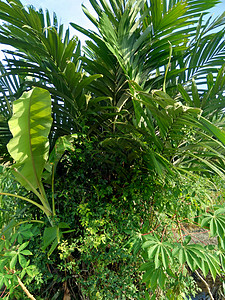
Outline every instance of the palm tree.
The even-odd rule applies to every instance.
[[[116,133],[116,138],[106,139],[105,144],[121,146],[128,148],[129,142],[132,153],[148,153],[149,165],[158,173],[171,162],[174,166],[186,162],[189,170],[191,163],[196,164],[196,157],[201,157],[201,162],[203,162],[204,153],[208,151],[208,146],[203,146],[207,139],[212,143],[210,136],[217,136],[212,125],[202,118],[196,120],[196,115],[200,113],[209,120],[221,116],[224,105],[224,75],[223,58],[225,47],[223,38],[225,13],[213,20],[209,19],[204,22],[208,9],[216,5],[218,1],[169,1],[116,1],[92,0],[91,3],[98,17],[93,17],[83,5],[83,11],[96,27],[98,31],[94,32],[83,28],[76,24],[70,23],[73,27],[86,35],[88,39],[84,48],[85,55],[82,59],[84,70],[90,74],[95,74],[99,69],[104,76],[98,79],[91,85],[91,89],[94,94],[100,96],[110,96],[112,104],[118,112],[124,112],[121,117],[115,116],[113,124],[120,128],[120,134]],[[184,139],[187,128],[193,127],[196,139],[190,144],[190,140]],[[190,149],[195,152],[195,158],[190,158]],[[214,146],[222,152],[223,144]],[[164,93],[153,91],[161,88]],[[216,29],[223,27],[221,31],[212,32]],[[213,155],[214,159],[218,154],[217,150]],[[131,128],[131,119],[135,125]],[[219,172],[222,171],[223,163]]]
[[[86,35],[88,39],[82,53],[80,43],[76,37],[70,38],[69,29],[63,34],[63,26],[59,24],[54,13],[52,21],[48,12],[38,11],[32,7],[24,8],[20,0],[7,0],[7,2],[0,1],[0,19],[4,22],[0,27],[0,42],[13,48],[4,51],[6,57],[0,68],[0,115],[0,142],[4,147],[10,138],[8,121],[12,114],[12,102],[24,92],[35,86],[44,88],[51,93],[52,100],[53,124],[50,137],[52,147],[59,136],[82,132],[88,127],[88,135],[96,135],[101,143],[101,155],[104,151],[116,153],[120,151],[124,156],[128,172],[139,163],[138,167],[143,174],[151,175],[154,186],[159,178],[163,181],[168,174],[173,176],[178,173],[192,175],[197,172],[207,174],[216,173],[224,178],[225,133],[220,127],[220,123],[223,118],[222,110],[223,106],[225,81],[223,61],[224,51],[224,31],[225,13],[214,20],[204,20],[209,9],[217,4],[219,0],[162,0],[89,0],[98,16],[94,17],[83,7],[84,13],[96,26],[96,32],[85,29],[71,22],[73,27]],[[155,201],[154,194],[148,206],[161,212]],[[213,31],[222,28],[220,32]]]
[[[115,80],[118,76],[118,68],[120,68],[128,80],[133,80],[146,90],[161,87],[164,81],[166,72],[166,87],[174,87],[179,83],[186,84],[200,75],[204,84],[206,76],[209,72],[216,73],[218,69],[223,65],[224,45],[223,34],[224,36],[224,28],[221,29],[224,23],[225,13],[211,22],[212,16],[205,23],[202,18],[207,14],[209,9],[216,5],[220,1],[193,0],[185,1],[160,1],[154,0],[148,1],[144,0],[134,1],[109,1],[110,5],[105,0],[93,1],[91,3],[97,15],[97,18],[93,17],[83,5],[83,10],[86,15],[97,28],[97,33],[83,28],[71,22],[72,26],[83,33],[90,39],[85,47],[86,55],[84,67],[89,72],[96,73],[96,67],[102,67],[101,71],[107,79],[110,78],[110,74],[104,72],[104,65],[108,69],[114,66],[114,72],[111,71],[111,81],[115,83]],[[170,54],[171,53],[170,65],[167,71]],[[217,32],[212,32],[217,28]]]
[[[203,141],[209,140],[223,151],[224,134],[215,128],[207,119],[199,118],[201,113],[210,120],[222,112],[224,82],[222,57],[224,53],[223,29],[215,34],[213,30],[223,26],[225,14],[212,21],[210,17],[204,24],[203,18],[209,9],[217,4],[218,0],[163,1],[159,0],[109,0],[89,0],[97,14],[97,18],[93,17],[83,5],[84,14],[97,26],[97,32],[89,31],[71,22],[72,27],[87,35],[88,39],[82,56],[80,44],[75,36],[70,39],[68,28],[63,35],[63,25],[59,25],[55,13],[51,22],[49,12],[37,11],[32,7],[24,8],[19,0],[0,2],[0,16],[4,23],[0,28],[0,43],[12,46],[14,50],[4,50],[7,59],[1,69],[2,87],[4,95],[1,100],[1,107],[5,122],[2,131],[1,143],[5,144],[10,135],[7,129],[7,121],[11,114],[11,102],[24,91],[34,86],[40,86],[50,91],[52,97],[53,123],[51,134],[51,145],[59,136],[83,130],[84,126],[88,126],[90,131],[105,140],[104,144],[120,141],[120,148],[124,144],[129,151],[137,153],[147,153],[150,164],[157,173],[161,173],[164,168],[171,169],[180,162],[192,161],[196,163],[196,159],[184,159],[190,152],[190,147],[198,148],[198,153],[204,153]],[[186,127],[191,127],[196,134],[196,139],[192,143],[177,131],[185,132]],[[207,83],[209,88],[208,92],[202,90],[202,86]],[[217,84],[212,89],[213,81],[217,75]],[[217,137],[222,143],[216,142]],[[208,159],[213,157],[205,155]]]
[[[76,131],[82,128],[80,117],[82,112],[86,109],[88,98],[82,91],[92,80],[102,75],[87,76],[83,71],[79,59],[81,52],[80,43],[76,37],[69,38],[69,30],[67,29],[65,35],[63,32],[63,25],[59,25],[55,13],[52,22],[48,11],[37,11],[30,6],[27,11],[20,1],[16,1],[5,3],[1,0],[0,7],[2,20],[7,22],[1,28],[1,43],[12,46],[12,50],[5,50],[6,58],[4,63],[1,67],[2,90],[4,90],[4,95],[2,99],[2,116],[7,115],[7,120],[11,115],[11,105],[13,100],[21,95],[23,91],[29,89],[33,86],[43,87],[51,92],[52,100],[52,104],[54,123],[51,136],[53,143],[59,136],[71,133],[74,129]]]

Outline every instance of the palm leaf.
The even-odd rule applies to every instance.
[[[51,93],[54,124],[50,138],[52,146],[60,135],[67,134],[80,129],[79,122],[80,114],[85,114],[87,107],[87,99],[85,95],[88,85],[99,76],[95,74],[89,78],[83,73],[80,62],[81,48],[77,38],[75,37],[69,38],[69,29],[63,35],[63,26],[59,24],[55,13],[51,22],[48,10],[45,15],[42,10],[37,11],[32,7],[24,8],[22,4],[18,1],[12,1],[7,4],[2,2],[0,5],[0,18],[4,21],[8,22],[1,26],[0,31],[0,41],[4,44],[10,45],[17,49],[16,51],[12,50],[6,50],[5,52],[8,57],[8,63],[5,75],[9,78],[13,76],[18,76],[26,79],[25,85],[28,90],[31,86],[36,86],[48,89]]]

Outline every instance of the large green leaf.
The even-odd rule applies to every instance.
[[[9,122],[9,127],[13,136],[7,146],[8,150],[10,154],[17,163],[13,166],[19,171],[14,173],[18,181],[29,190],[40,188],[40,182],[43,170],[49,154],[49,145],[48,136],[52,125],[51,108],[51,98],[49,92],[40,88],[35,88],[27,92],[23,93],[22,97],[13,102],[13,115]]]

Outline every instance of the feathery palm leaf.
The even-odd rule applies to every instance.
[[[132,98],[134,106],[133,126],[119,123],[118,125],[122,133],[107,139],[102,143],[110,148],[113,145],[122,151],[126,151],[129,155],[130,159],[139,159],[142,157],[144,165],[155,174],[163,176],[167,172],[173,173],[177,171],[200,171],[208,174],[215,172],[224,178],[225,156],[225,132],[212,123],[201,115],[202,112],[200,108],[187,106],[172,98],[167,94],[158,90],[151,93],[146,93],[136,83],[132,83],[134,91]]]
[[[224,16],[202,26],[202,15],[206,14],[208,9],[214,6],[219,1],[193,0],[186,1],[136,0],[121,1],[89,0],[97,14],[97,18],[93,17],[84,6],[83,11],[96,26],[99,33],[84,29],[73,23],[71,25],[83,33],[90,39],[85,48],[85,56],[81,57],[80,45],[76,39],[69,39],[69,30],[63,37],[63,26],[59,25],[55,14],[52,23],[48,12],[38,11],[29,6],[26,10],[18,0],[14,0],[7,3],[0,2],[0,18],[8,23],[0,26],[0,42],[13,46],[19,51],[9,51],[5,53],[16,56],[8,58],[7,76],[25,76],[25,87],[39,86],[49,90],[52,96],[53,116],[53,125],[52,138],[78,130],[81,120],[87,118],[86,124],[91,125],[100,135],[103,123],[106,131],[117,128],[123,136],[120,141],[132,136],[131,140],[139,150],[149,154],[145,156],[155,173],[162,174],[164,169],[171,170],[179,164],[188,165],[191,160],[193,165],[198,157],[209,167],[215,162],[207,162],[207,153],[212,145],[202,148],[205,141],[215,142],[219,150],[223,154],[223,131],[212,131],[213,125],[208,126],[199,116],[202,108],[204,117],[215,114],[215,110],[207,111],[213,103],[203,98],[211,99],[220,93],[224,85],[223,70],[218,74],[217,88],[210,88],[210,94],[205,93],[201,98],[193,80],[191,97],[181,86],[178,93],[176,86],[177,82],[185,83],[198,73],[203,74],[210,66],[214,69],[223,50],[222,34],[211,34],[212,30],[224,24]],[[206,57],[201,49],[197,62],[193,55],[198,52],[195,43],[198,39],[198,46],[211,39],[216,46]],[[188,148],[192,147],[190,142],[192,135],[195,137],[196,157],[190,157]],[[188,107],[165,93],[165,88],[170,93],[183,98],[188,103]],[[150,92],[154,88],[161,87],[164,81],[164,91]],[[208,85],[213,80],[208,75]],[[186,132],[191,135],[184,139]],[[217,114],[221,107],[216,106]],[[214,141],[215,137],[222,143]],[[28,80],[29,75],[32,80]]]
[[[28,90],[32,85],[48,89],[52,97],[53,119],[53,124],[51,137],[55,140],[60,135],[67,134],[80,129],[79,119],[82,113],[86,111],[87,107],[87,100],[84,90],[90,83],[101,75],[86,76],[82,70],[79,60],[81,53],[80,44],[75,36],[70,40],[68,28],[63,36],[63,25],[59,25],[55,13],[52,22],[48,10],[45,15],[42,10],[37,11],[32,7],[24,8],[19,0],[14,1],[8,1],[8,3],[0,2],[0,17],[5,23],[0,28],[0,42],[16,48],[16,51],[12,50],[5,50],[6,55],[8,55],[8,68],[6,68],[6,76],[23,76]]]

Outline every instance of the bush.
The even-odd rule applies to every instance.
[[[180,269],[179,261],[175,259],[168,270],[161,265],[162,257],[158,255],[159,265],[157,269],[149,257],[147,244],[149,240],[153,243],[158,239],[166,243],[176,243],[174,236],[174,229],[179,235],[179,230],[183,230],[183,223],[196,224],[199,220],[199,215],[212,206],[218,194],[208,179],[195,176],[195,182],[183,175],[176,179],[169,177],[161,180],[148,173],[138,161],[128,160],[129,153],[112,152],[105,148],[94,139],[90,141],[84,134],[75,139],[73,150],[65,152],[57,167],[55,178],[55,190],[54,197],[56,205],[57,216],[56,223],[65,222],[69,227],[64,234],[56,250],[48,257],[48,248],[43,251],[43,232],[48,220],[28,204],[22,204],[17,200],[16,206],[23,213],[15,213],[11,200],[5,197],[4,208],[11,210],[9,219],[5,219],[5,225],[11,218],[11,213],[16,215],[16,222],[7,233],[7,239],[11,244],[2,246],[3,255],[10,258],[9,251],[17,251],[21,245],[29,241],[25,248],[33,254],[29,259],[29,264],[35,272],[35,278],[27,274],[24,281],[29,291],[38,299],[61,299],[67,294],[73,299],[149,299],[155,295],[156,299],[169,299],[173,296],[182,299],[184,295],[196,293],[197,288],[187,268]],[[8,299],[23,299],[25,293],[20,289],[15,289],[17,282],[15,277]],[[4,173],[5,188],[15,189],[15,192],[27,193],[7,177],[9,173]],[[22,270],[18,260],[15,266],[16,274],[21,277]],[[24,216],[27,221],[36,219],[40,222],[19,224]],[[52,197],[52,188],[46,183],[48,198]],[[213,201],[207,196],[211,194]]]

